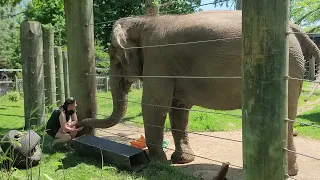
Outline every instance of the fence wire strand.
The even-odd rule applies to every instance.
[[[110,77],[117,77],[134,78],[163,78],[184,79],[242,79],[242,77],[240,76],[233,76],[235,77],[228,76],[230,77],[226,76],[227,77],[221,76],[216,77],[212,76],[159,76],[161,75],[157,76],[149,75],[151,76],[146,75],[140,76],[135,76],[119,75],[107,75]],[[97,74],[92,74],[88,73],[85,75],[95,75]]]
[[[296,154],[302,156],[310,158],[316,160],[320,161],[320,158],[315,157],[301,153],[300,153],[290,150],[286,148],[284,148],[285,151]]]
[[[204,133],[189,132],[191,131],[185,131],[173,128],[168,128],[163,126],[162,128],[162,126],[152,125],[147,123],[139,122],[131,120],[125,120],[129,122],[145,125],[148,126],[155,127],[163,129],[165,129],[173,131],[181,132],[185,133],[198,135],[201,136],[209,137],[219,139],[231,141],[236,142],[243,142],[239,140],[231,139],[217,136],[202,134]],[[118,119],[120,118],[108,117],[114,119]],[[107,115],[98,114],[97,115],[105,116]]]
[[[286,76],[288,79],[302,81],[316,83],[320,83],[320,81],[312,80],[298,78],[294,78],[289,76]]]
[[[190,155],[194,155],[196,157],[208,160],[213,162],[224,163],[225,163],[225,162],[217,160],[216,160],[209,158],[193,154],[192,154],[185,152],[180,151],[166,147],[167,148],[163,148],[165,149],[172,150],[170,151],[175,151],[180,153],[184,153]],[[102,130],[102,132],[103,132],[114,135],[125,138],[129,140],[134,140],[140,142],[144,142],[136,139],[131,138],[121,135],[109,132],[105,130]],[[237,165],[230,164],[230,166],[236,167],[237,168],[242,169],[242,167]],[[147,144],[149,144],[156,147],[160,147],[162,148],[164,147],[155,144],[149,143]]]
[[[196,110],[187,108],[183,108],[168,106],[160,105],[145,103],[137,102],[128,100],[124,100],[109,98],[100,96],[96,96],[96,97],[101,98],[112,100],[115,100],[121,102],[127,102],[131,103],[144,105],[148,106],[159,107],[172,109],[183,110],[197,112],[199,112],[211,114],[217,114],[233,116],[235,117],[242,118],[242,116],[240,115],[231,114],[215,112],[202,110]]]

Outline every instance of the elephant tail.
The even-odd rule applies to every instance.
[[[292,23],[290,25],[291,30],[296,33],[295,34],[295,35],[300,43],[300,44],[303,49],[306,49],[306,51],[311,53],[311,55],[315,58],[315,62],[318,66],[318,71],[319,69],[320,71],[320,51],[318,47],[317,46],[304,31],[304,30],[297,25]],[[304,100],[305,101],[306,101],[314,94],[318,87],[320,82],[320,78],[319,71],[318,72],[316,76],[316,80],[313,84],[312,90],[311,91]],[[306,56],[305,53],[304,56]]]

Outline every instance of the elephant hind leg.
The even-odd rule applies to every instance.
[[[184,163],[188,163],[193,161],[195,157],[193,152],[191,148],[190,148],[187,130],[188,130],[189,111],[188,110],[176,109],[172,109],[169,115],[170,117],[170,122],[172,130],[172,134],[174,139],[175,147],[175,152],[172,154],[171,159],[172,163],[182,164]],[[189,109],[193,106],[191,105],[179,104],[178,100],[173,100],[172,105],[172,107],[184,108]]]
[[[298,100],[301,90],[302,86],[301,82],[293,81],[294,80],[289,80],[289,92],[288,99],[289,97],[288,106],[288,118],[291,120],[296,120],[298,105]],[[288,173],[290,176],[294,176],[298,174],[298,166],[296,161],[297,157],[296,153],[291,152],[287,152],[288,158]],[[293,139],[294,134],[293,132],[294,122],[288,122],[288,131],[287,148],[292,151],[296,152],[296,151]]]

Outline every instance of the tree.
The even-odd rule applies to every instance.
[[[39,22],[42,24],[51,24],[55,27],[54,32],[55,40],[55,44],[61,46],[66,44],[65,20],[64,13],[64,1],[62,0],[45,0],[47,1],[39,0],[32,0],[34,1],[28,3],[26,8],[25,15],[25,19],[28,20],[34,20]]]
[[[290,15],[291,20],[295,23],[301,25],[299,26],[305,27],[306,32],[320,32],[320,24],[319,26],[320,20],[320,4],[319,0],[291,0]]]
[[[0,0],[0,7],[9,6],[15,7],[15,6],[19,4],[22,0]]]
[[[4,6],[0,8],[0,45],[1,43],[0,50],[0,69],[3,68],[21,68],[20,51],[19,35],[19,31],[18,27],[21,20],[21,15],[13,16],[11,15],[15,13],[18,8],[10,6]]]

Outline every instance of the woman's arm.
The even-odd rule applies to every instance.
[[[64,112],[62,111],[60,114],[59,118],[60,124],[60,125],[64,131],[68,132],[72,132],[77,131],[77,129],[68,125],[66,121]]]
[[[70,126],[75,126],[78,122],[78,120],[76,112],[72,114],[71,119],[72,120],[70,124],[69,122]]]

